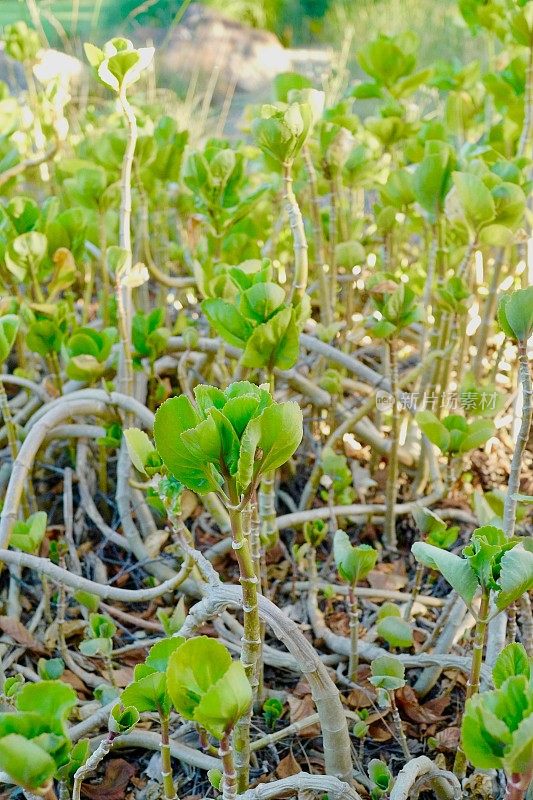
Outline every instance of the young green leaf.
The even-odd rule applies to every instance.
[[[52,757],[41,747],[37,743],[17,734],[11,734],[0,738],[0,768],[8,774],[16,784],[30,791],[38,790],[51,780],[55,772],[56,766]]]
[[[471,604],[478,587],[478,583],[475,572],[467,560],[432,545],[417,541],[412,547],[412,552],[417,561],[429,568],[439,571],[452,587],[463,599],[467,605]]]
[[[372,674],[369,680],[375,687],[391,691],[397,690],[405,685],[405,669],[401,661],[393,656],[384,656],[374,659],[371,663],[371,670]]]
[[[337,568],[341,577],[352,585],[355,585],[359,580],[363,580],[374,567],[376,563],[378,554],[376,550],[368,545],[353,546],[350,542],[349,538],[345,531],[341,530],[337,530],[334,537],[334,557]]]
[[[252,691],[241,662],[233,662],[227,649],[218,641],[202,636],[187,641],[170,656],[167,672],[167,682],[168,692],[176,710],[186,719],[195,720],[214,736],[219,739],[233,727],[236,722],[247,710],[252,700]]]
[[[521,547],[517,546],[506,551],[501,558],[498,582],[500,590],[496,598],[496,605],[501,610],[506,608],[523,594],[533,589],[533,553]]]
[[[496,688],[500,688],[508,678],[518,675],[525,675],[529,681],[530,675],[530,662],[525,649],[521,643],[513,642],[505,647],[497,657],[492,670],[493,681]]]

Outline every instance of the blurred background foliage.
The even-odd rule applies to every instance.
[[[453,0],[202,0],[205,4],[240,22],[270,31],[277,35],[284,45],[294,47],[327,45],[340,46],[347,30],[353,30],[353,44],[356,48],[381,31],[393,36],[407,27],[419,35],[421,43],[420,58],[423,63],[442,58],[464,62],[477,55],[472,50],[472,40]],[[191,0],[0,0],[0,26],[22,19],[30,23],[32,7],[38,9],[49,40],[57,45],[64,35],[105,41],[111,32],[130,33],[143,28],[166,28],[177,23]]]

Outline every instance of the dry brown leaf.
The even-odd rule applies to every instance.
[[[346,701],[348,706],[355,709],[372,707],[376,703],[377,693],[375,688],[368,680],[371,674],[371,669],[369,665],[365,664],[360,664],[357,670],[355,682],[360,688],[353,689],[347,696]]]
[[[119,688],[123,688],[133,681],[133,669],[129,667],[122,667],[117,670],[113,670],[113,675],[115,683]]]
[[[329,615],[327,619],[328,627],[336,634],[344,636],[349,636],[350,631],[349,624],[349,619],[346,613],[341,611],[337,611]]]
[[[291,724],[299,721],[311,715],[316,713],[315,705],[311,695],[307,694],[302,697],[296,697],[292,695],[288,697],[288,701],[290,714],[290,720]],[[314,723],[299,732],[299,736],[305,738],[312,738],[320,735],[320,727],[319,723]]]
[[[127,787],[136,770],[135,766],[131,764],[123,759],[113,759],[107,762],[105,770],[105,774],[101,782],[97,784],[93,784],[83,783],[81,791],[82,796],[89,798],[89,800],[122,800],[125,796]]]
[[[384,723],[380,721],[377,721],[369,726],[369,735],[373,741],[382,742],[390,741],[393,737],[390,729],[384,725]]]
[[[410,686],[406,685],[398,690],[395,694],[396,700],[398,705],[408,719],[414,722],[421,723],[432,723],[443,719],[442,715],[435,706],[432,707],[428,704],[421,706],[414,691]],[[445,705],[449,704],[448,700]]]
[[[15,618],[1,615],[0,618],[0,628],[4,634],[12,638],[16,643],[25,647],[42,656],[49,655],[43,646],[27,629],[20,621]]]
[[[66,669],[61,676],[61,680],[66,683],[70,685],[75,691],[80,692],[87,692],[86,687],[82,680],[73,672],[67,669]]]
[[[301,768],[291,751],[288,755],[281,759],[275,771],[275,774],[278,779],[283,779],[301,772]]]
[[[437,733],[435,737],[438,743],[438,748],[444,751],[456,751],[459,744],[460,736],[460,728],[454,726],[442,730]]]
[[[380,569],[376,569],[371,571],[367,577],[367,580],[371,587],[371,588],[397,591],[405,587],[407,583],[407,577],[398,573],[386,572]]]

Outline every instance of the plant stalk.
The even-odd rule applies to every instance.
[[[467,685],[465,703],[479,691],[482,662],[483,662],[483,650],[485,642],[488,624],[488,617],[490,598],[490,589],[483,587],[482,592],[479,613],[476,624],[473,647],[471,671]],[[453,770],[458,779],[462,780],[466,774],[467,760],[461,745],[459,745],[456,754]]]
[[[284,198],[293,240],[294,258],[294,269],[292,286],[288,298],[288,303],[292,302],[294,297],[302,298],[306,291],[308,278],[308,248],[302,215],[293,189],[292,162],[285,162],[283,168]]]
[[[230,508],[229,512],[232,531],[232,545],[238,561],[243,598],[244,630],[242,641],[241,660],[255,697],[257,686],[257,666],[261,645],[261,632],[258,602],[258,580],[255,570],[249,537],[249,530],[245,530],[244,522],[250,523],[250,515]],[[251,710],[236,723],[234,731],[234,747],[238,790],[240,794],[249,787],[250,734]]]
[[[177,796],[174,783],[171,760],[169,733],[169,716],[160,712],[161,738],[161,773],[163,781],[163,788],[165,800],[177,800]]]
[[[533,390],[526,342],[520,342],[518,347],[519,353],[519,379],[522,389],[523,402],[522,411],[522,418],[512,458],[510,473],[504,504],[503,527],[507,537],[513,537],[515,528],[517,501],[513,495],[519,492],[522,461],[527,445],[533,418]]]
[[[303,157],[308,177],[310,198],[310,212],[314,241],[315,259],[317,268],[320,297],[321,320],[326,327],[333,321],[333,317],[329,295],[329,287],[327,275],[324,270],[325,260],[324,242],[320,212],[320,198],[318,192],[318,185],[316,172],[308,146],[304,144],[303,151]]]
[[[390,691],[389,696],[391,705],[393,721],[402,751],[403,754],[406,760],[410,760],[412,758],[403,727],[402,722],[397,706],[394,691]]]
[[[119,100],[127,123],[128,133],[121,174],[121,200],[119,220],[119,245],[132,257],[131,230],[132,196],[132,172],[134,155],[138,136],[137,121],[133,110],[126,96],[126,91],[122,90],[119,94]],[[131,395],[133,391],[133,372],[131,334],[132,310],[132,289],[117,274],[116,281],[117,311],[119,331],[122,345],[119,364],[119,388],[124,394]]]
[[[350,638],[349,673],[349,681],[356,682],[357,671],[359,662],[358,647],[359,625],[359,613],[358,598],[354,591],[354,587],[349,587],[349,609],[348,614],[349,618]]]
[[[393,549],[397,546],[396,529],[396,521],[395,506],[397,495],[398,469],[398,456],[400,421],[398,394],[398,371],[396,342],[391,339],[388,343],[391,390],[393,401],[392,406],[391,445],[389,456],[388,471],[386,491],[386,509],[384,525],[384,541],[388,549]]]
[[[237,793],[237,773],[235,767],[233,752],[229,735],[225,735],[220,741],[219,754],[223,767],[222,800],[235,800]]]
[[[82,766],[78,768],[74,775],[73,792],[73,800],[81,800],[81,787],[85,778],[98,767],[101,762],[111,750],[115,734],[110,731],[107,736]]]

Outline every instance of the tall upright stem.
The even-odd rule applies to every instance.
[[[393,399],[392,408],[391,443],[389,458],[386,494],[386,510],[384,526],[384,540],[388,548],[395,548],[397,543],[396,534],[396,524],[395,506],[397,494],[399,431],[400,425],[398,395],[398,374],[396,342],[393,340],[388,341],[391,390]]]
[[[471,671],[467,685],[466,702],[474,695],[478,693],[480,684],[481,669],[483,661],[483,650],[486,637],[490,597],[490,589],[483,587],[482,592],[479,614],[476,624],[473,647]],[[454,765],[454,772],[459,779],[464,778],[466,772],[467,760],[462,747],[459,745],[456,755]]]
[[[349,590],[349,612],[348,610],[350,633],[350,645],[349,668],[349,678],[351,682],[356,682],[359,657],[358,652],[359,618],[359,609],[357,596],[354,591],[355,587],[351,586]]]
[[[431,227],[430,241],[428,252],[426,276],[422,301],[424,311],[427,312],[431,304],[437,259],[438,245],[438,231],[439,221]],[[422,328],[420,343],[420,359],[423,360],[426,354],[430,329],[425,324]]]
[[[128,127],[128,137],[122,165],[121,180],[121,199],[119,225],[119,245],[132,257],[131,231],[132,193],[132,168],[138,133],[135,114],[127,98],[125,88],[119,92],[119,99]],[[117,293],[117,310],[120,336],[122,345],[119,364],[119,383],[120,391],[130,396],[133,391],[133,372],[131,338],[132,304],[132,292],[131,287],[117,275],[116,287]]]
[[[221,759],[223,768],[222,796],[222,800],[235,800],[237,793],[237,774],[235,768],[234,758],[229,735],[225,735],[220,742],[219,751],[219,755]]]
[[[292,284],[288,299],[291,303],[294,296],[301,298],[305,294],[308,280],[308,248],[302,215],[293,189],[292,162],[285,162],[283,166],[284,197],[293,241],[294,257],[294,268]]]
[[[242,639],[241,660],[255,696],[257,688],[257,665],[261,644],[261,634],[258,601],[258,580],[255,570],[249,537],[249,529],[245,531],[244,522],[250,524],[250,515],[231,508],[229,512],[232,531],[232,546],[235,552],[239,567],[243,598],[244,630]],[[235,763],[237,771],[237,781],[239,794],[248,788],[249,780],[250,736],[251,710],[235,724],[234,735]]]
[[[174,783],[172,770],[171,759],[169,735],[169,716],[162,713],[160,714],[161,736],[161,772],[163,780],[163,787],[165,800],[177,800],[177,796]]]
[[[394,724],[403,754],[406,760],[410,760],[412,758],[405,733],[403,727],[400,715],[397,706],[394,691],[390,691],[389,696],[391,704],[392,713]]]
[[[261,531],[266,550],[273,545],[277,539],[275,497],[275,489],[276,471],[269,471],[263,475],[261,480],[258,498],[259,512]],[[275,384],[274,375],[271,370],[268,376],[268,380],[272,397],[274,398]]]
[[[98,220],[99,226],[100,265],[102,282],[101,293],[102,318],[104,327],[107,327],[109,323],[109,305],[110,285],[108,269],[106,257],[107,241],[107,235],[105,217],[105,212],[100,210]]]
[[[333,321],[333,317],[329,295],[329,287],[327,275],[324,270],[325,262],[324,240],[320,212],[320,198],[318,192],[318,184],[316,172],[308,146],[304,145],[302,152],[309,182],[310,204],[310,214],[313,232],[315,257],[320,294],[320,304],[321,320],[326,327]]]
[[[526,78],[524,102],[524,121],[517,151],[517,156],[523,156],[527,154],[528,150],[528,145],[533,137],[532,135],[533,131],[533,41],[530,42],[528,64],[526,70]]]
[[[519,490],[521,470],[523,457],[529,438],[529,434],[533,418],[533,391],[526,342],[519,342],[519,381],[521,386],[523,399],[522,412],[522,418],[512,459],[507,491],[505,498],[504,507],[503,525],[505,533],[509,537],[513,536],[515,527],[517,502],[514,496]]]

